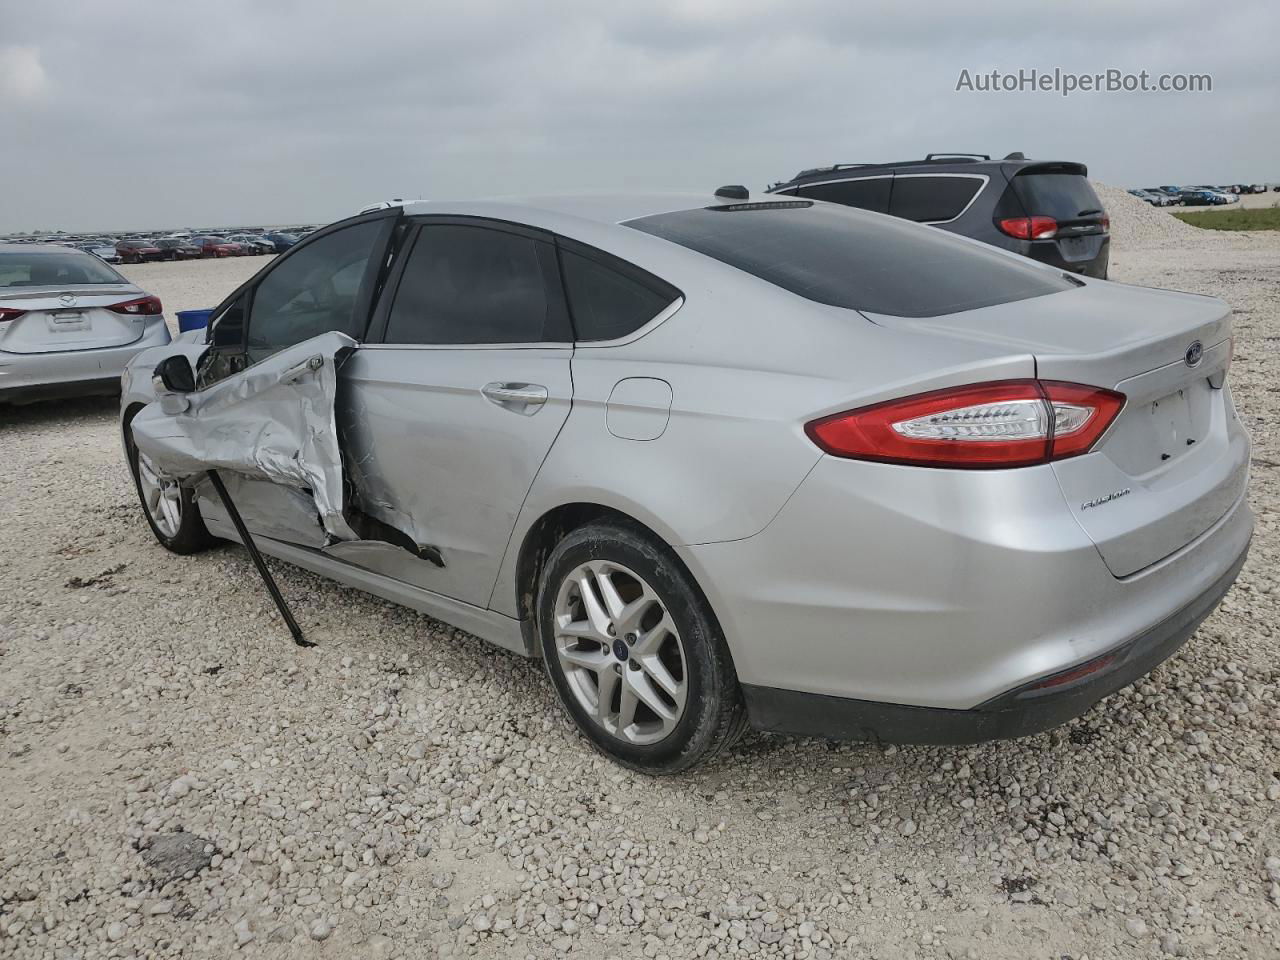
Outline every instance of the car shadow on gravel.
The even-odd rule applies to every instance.
[[[36,401],[28,404],[10,404],[0,403],[0,429],[22,428],[36,430],[55,428],[62,422],[80,422],[112,419],[119,413],[119,395],[101,395]]]

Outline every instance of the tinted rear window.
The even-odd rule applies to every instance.
[[[1059,275],[938,230],[833,205],[814,204],[729,211],[725,208],[692,209],[630,221],[625,225],[671,241],[742,270],[810,300],[834,306],[906,317],[928,317],[1026,299],[1074,288],[1072,283]]]
[[[127,283],[123,277],[102,261],[87,253],[69,251],[65,253],[32,252],[0,253],[0,289],[60,285],[113,284]]]
[[[918,222],[940,222],[952,220],[962,213],[983,185],[983,179],[966,176],[907,176],[899,175],[893,179],[892,196],[888,212],[895,216]]]
[[[680,296],[679,291],[655,277],[599,251],[589,255],[580,255],[566,248],[561,250],[560,262],[577,338],[581,341],[606,341],[624,337],[648,323]]]
[[[797,195],[805,198],[833,202],[881,213],[888,212],[892,177],[882,177],[815,184],[801,187],[796,191]]]
[[[1059,173],[1029,173],[1016,176],[1012,182],[1013,187],[1029,216],[1047,216],[1063,222],[1081,219],[1096,219],[1102,215],[1102,204],[1086,177],[1075,174]]]

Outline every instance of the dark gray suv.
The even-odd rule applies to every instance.
[[[790,180],[772,185],[768,192],[839,203],[935,226],[1015,252],[1074,273],[1106,279],[1109,259],[1109,219],[1087,177],[1087,167],[1081,163],[1032,161],[1015,152],[998,161],[980,154],[930,154],[923,160],[873,164],[841,164],[804,170]]]

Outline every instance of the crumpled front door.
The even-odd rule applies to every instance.
[[[415,542],[411,532],[364,513],[357,504],[359,494],[345,466],[334,412],[341,368],[358,348],[358,343],[341,332],[328,332],[281,351],[247,369],[194,393],[173,395],[148,405],[131,421],[135,444],[157,473],[203,490],[210,470],[217,470],[250,531],[318,549],[335,557],[391,575],[419,563],[444,565],[436,547]],[[164,408],[184,408],[170,414]]]

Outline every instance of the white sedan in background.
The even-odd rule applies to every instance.
[[[118,393],[125,364],[139,351],[171,342],[159,300],[128,281],[108,264],[87,252],[52,244],[0,244],[0,402],[19,403],[59,396]]]

